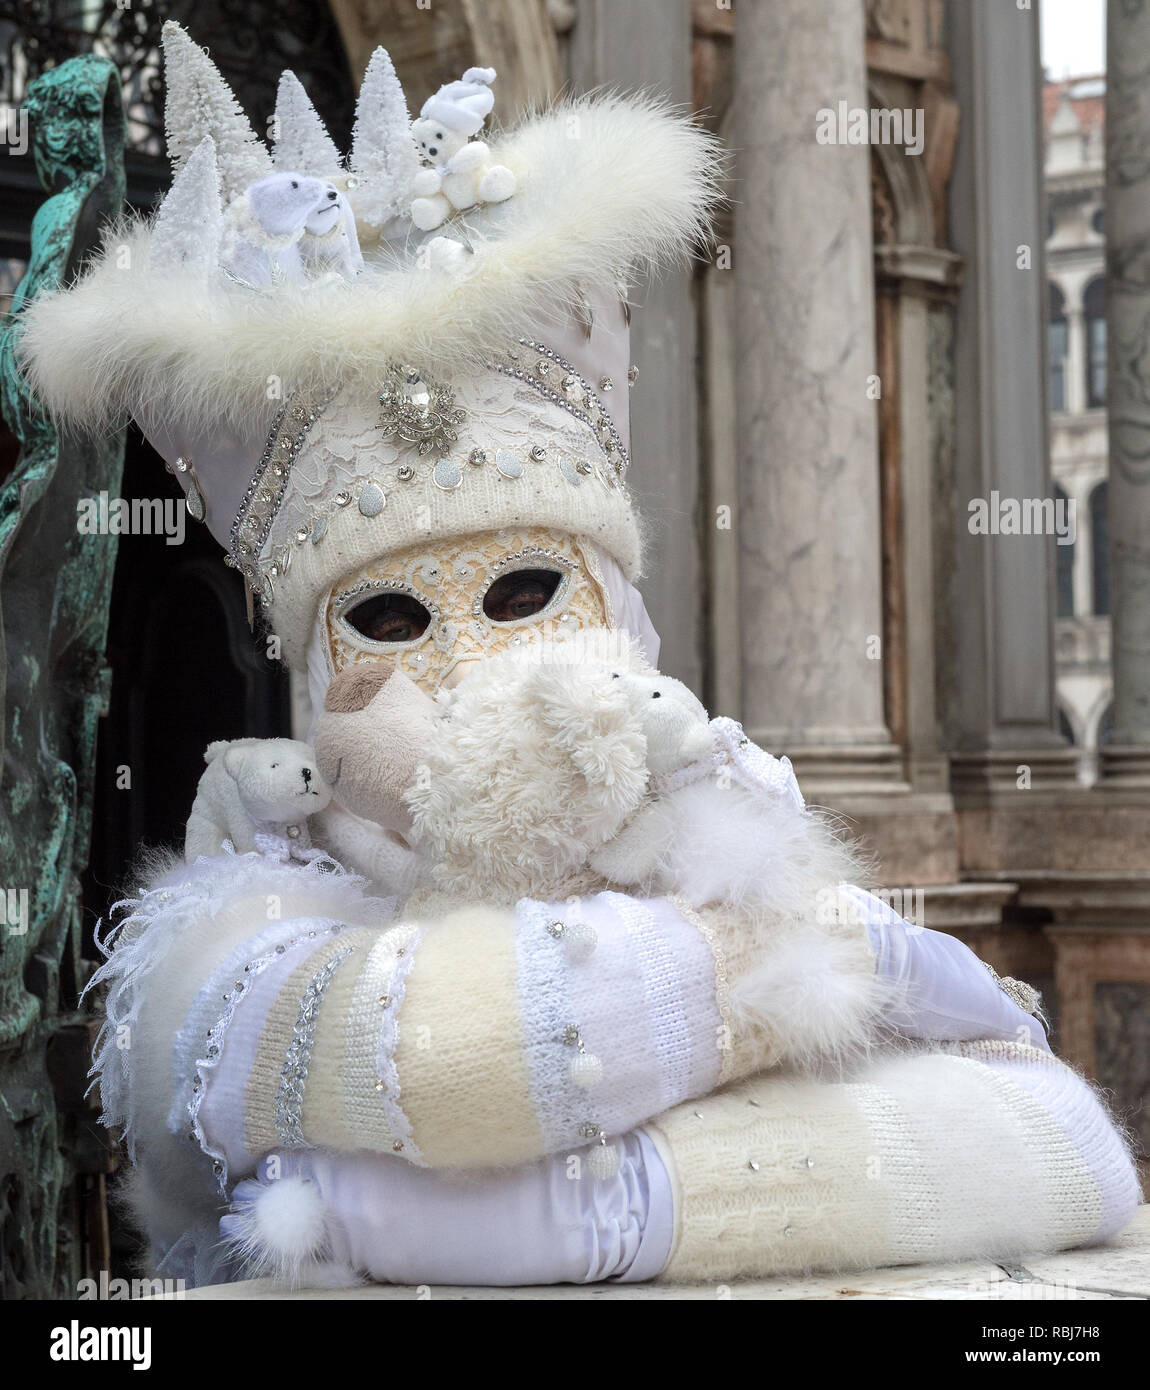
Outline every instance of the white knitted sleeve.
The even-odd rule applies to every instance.
[[[433,921],[395,922],[382,931],[342,927],[338,920],[291,917],[243,939],[203,980],[176,1040],[170,1127],[198,1145],[211,1161],[220,1189],[253,1170],[262,1153],[310,1146],[392,1153],[418,1165],[471,1168],[530,1160],[546,1153],[598,1152],[596,1163],[611,1162],[611,1140],[652,1115],[718,1085],[725,1037],[714,952],[706,937],[669,902],[606,893],[560,905],[523,900],[513,912],[468,908]]]

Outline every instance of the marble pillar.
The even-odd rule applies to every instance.
[[[1115,725],[1112,744],[1103,750],[1103,781],[1150,788],[1150,0],[1125,0],[1108,5],[1108,79],[1106,103],[1107,170],[1106,213],[1109,368],[1109,503],[1112,647]]]
[[[775,0],[740,8],[735,39],[735,110],[745,113],[737,134],[735,242],[739,502],[738,513],[742,720],[755,741],[792,756],[804,785],[820,795],[904,788],[900,756],[883,721],[882,618],[874,304],[868,147],[818,141],[820,111],[868,108],[863,7],[855,0]]]
[[[1055,538],[1048,534],[1016,534],[977,525],[979,502],[989,511],[1004,499],[1018,503],[1051,496],[1046,417],[1047,324],[1048,312],[1042,184],[1043,165],[1037,11],[994,0],[966,0],[948,8],[953,79],[962,114],[950,199],[952,245],[966,260],[958,308],[955,358],[956,414],[954,549],[957,641],[953,688],[948,693],[952,788],[959,808],[1002,807],[1008,815],[1025,814],[1076,789],[1074,756],[1057,729],[1053,645]]]
[[[636,290],[630,349],[639,374],[630,397],[633,466],[629,478],[647,525],[646,573],[640,587],[661,641],[660,667],[697,691],[703,690],[703,579],[698,532],[700,485],[696,364],[696,314],[690,269],[678,269]],[[691,100],[691,8],[689,0],[660,0],[657,18],[647,4],[622,4],[617,0],[580,0],[566,41],[570,83],[576,93],[604,86],[626,91],[644,89],[663,94],[686,107]]]
[[[1067,333],[1067,349],[1064,368],[1066,374],[1065,389],[1065,411],[1071,414],[1081,414],[1086,408],[1086,331],[1085,318],[1080,300],[1076,298],[1075,303],[1066,305]]]

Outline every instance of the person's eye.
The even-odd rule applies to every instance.
[[[424,605],[407,594],[384,593],[371,597],[344,614],[345,619],[354,630],[367,639],[380,642],[408,642],[416,639],[425,632],[430,622],[430,614]]]
[[[529,569],[517,571],[500,577],[490,587],[484,596],[483,611],[488,618],[496,622],[508,622],[532,616],[543,610],[551,601],[563,576],[557,571]]]

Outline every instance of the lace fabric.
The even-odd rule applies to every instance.
[[[484,532],[430,546],[411,547],[367,564],[331,591],[324,605],[329,665],[335,674],[357,663],[387,658],[428,690],[435,692],[460,661],[489,656],[540,636],[561,638],[583,629],[612,625],[606,585],[592,570],[576,537],[538,526]],[[426,631],[408,643],[373,642],[357,633],[346,620],[346,614],[368,595],[389,592],[404,593],[420,601],[432,616]],[[483,612],[483,596],[496,577],[520,569],[559,569],[563,576],[551,600],[539,614],[508,622],[495,622]]]

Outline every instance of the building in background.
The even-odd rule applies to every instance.
[[[1060,729],[1080,753],[1079,774],[1084,784],[1094,783],[1099,773],[1099,747],[1112,729],[1111,698],[1107,485],[1108,467],[1106,392],[1108,366],[1105,291],[1105,78],[1098,77],[1046,83],[1043,94],[1046,137],[1047,269],[1049,288],[1049,390],[1051,470],[1056,497],[1075,503],[1076,526],[1074,544],[1056,548],[1056,666]]]

